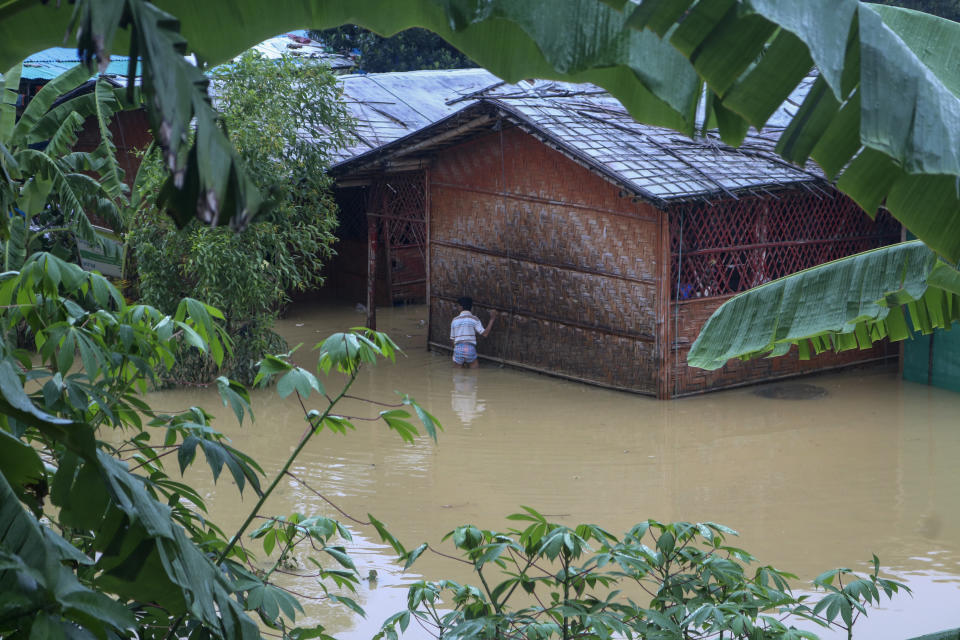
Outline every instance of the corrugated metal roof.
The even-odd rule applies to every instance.
[[[454,72],[429,72],[430,86],[420,84],[427,78],[410,74],[378,74],[377,85],[390,85],[394,99],[427,116],[440,116],[424,127],[409,131],[419,121],[412,117],[406,126],[361,122],[386,138],[403,138],[356,146],[345,151],[335,168],[339,174],[368,164],[389,155],[393,160],[404,156],[404,146],[418,145],[416,150],[423,152],[432,130],[437,135],[468,122],[472,112],[493,110],[577,160],[648,200],[663,202],[778,187],[787,184],[817,182],[824,178],[814,166],[803,168],[791,166],[773,152],[776,139],[810,84],[806,82],[771,119],[772,125],[761,134],[752,130],[743,145],[736,149],[722,143],[715,134],[692,139],[669,129],[637,123],[617,100],[595,85],[528,80],[508,86],[487,75],[494,83],[484,91],[461,86],[459,97],[444,99],[440,93],[442,75]],[[375,105],[350,106],[354,113]],[[373,93],[362,93],[359,97],[372,101]]]
[[[275,59],[288,55],[297,58],[323,61],[333,69],[348,69],[355,66],[352,60],[345,56],[326,52],[322,44],[311,39],[302,32],[294,32],[270,38],[252,48],[268,58]],[[75,48],[55,47],[31,55],[24,62],[21,77],[28,79],[52,79],[79,63],[80,59]],[[102,75],[113,77],[120,79],[126,75],[129,56],[113,55]],[[140,75],[139,62],[136,75]]]
[[[270,59],[278,59],[284,56],[289,56],[300,59],[325,62],[333,70],[351,69],[356,66],[352,59],[343,55],[327,52],[323,44],[310,38],[303,32],[293,32],[274,37],[255,45],[252,49]]]
[[[651,199],[663,201],[719,193],[731,194],[739,191],[814,180],[820,176],[788,164],[773,153],[767,138],[747,137],[744,148],[734,149],[712,136],[691,139],[672,130],[637,123],[616,100],[606,95],[585,95],[552,98],[534,97],[495,100],[499,107],[512,114],[525,125],[546,136],[572,154],[577,154],[589,163],[608,172],[620,182],[634,191]]]
[[[80,63],[80,59],[75,48],[55,47],[33,54],[24,60],[21,77],[25,79],[42,79],[49,80],[54,78]],[[114,55],[101,75],[121,77],[126,75],[129,60],[128,56],[118,56]],[[139,62],[136,75],[140,74]]]
[[[470,94],[501,82],[498,78],[484,69],[471,69],[418,71],[389,73],[344,75],[338,79],[343,89],[343,99],[356,122],[356,142],[348,148],[337,150],[334,154],[334,162],[342,162],[383,146],[392,141],[428,126],[458,111],[473,101],[460,100]]]

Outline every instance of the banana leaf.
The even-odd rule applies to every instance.
[[[946,263],[920,241],[910,241],[876,249],[814,267],[751,289],[728,300],[708,319],[688,355],[688,365],[709,370],[720,368],[731,358],[747,359],[765,355],[773,357],[785,354],[792,345],[797,345],[802,360],[828,349],[839,351],[856,348],[866,349],[884,338],[896,341],[911,338],[912,330],[927,333],[936,328],[949,329],[953,322],[960,320],[960,271]]]
[[[740,142],[750,125],[760,129],[815,65],[819,79],[780,139],[779,154],[798,164],[812,157],[839,180],[839,187],[872,213],[882,203],[922,241],[953,263],[960,258],[960,24],[913,11],[852,0],[645,0],[641,3],[624,0],[393,0],[277,0],[268,3],[257,0],[165,0],[162,11],[144,0],[82,1],[73,4],[11,0],[0,11],[0,69],[31,52],[63,43],[65,34],[81,33],[78,48],[89,58],[104,61],[111,50],[143,58],[144,88],[154,133],[174,175],[164,192],[175,219],[183,225],[194,213],[206,222],[239,225],[265,206],[216,123],[201,72],[182,60],[188,49],[208,64],[221,62],[265,38],[293,28],[324,28],[352,22],[386,35],[414,25],[431,29],[507,82],[532,77],[594,82],[611,91],[640,121],[672,127],[689,134],[696,130],[696,113],[707,87],[708,122],[716,122],[725,141]],[[197,122],[196,144],[190,149],[189,123]]]
[[[89,79],[91,73],[84,65],[78,64],[47,83],[31,100],[23,111],[12,130],[8,139],[3,139],[4,143],[12,146],[28,144],[29,134],[38,121],[50,108],[57,99],[66,93],[75,89]]]
[[[491,4],[482,21],[456,4],[429,0],[399,0],[387,3],[377,0],[281,0],[269,3],[250,0],[201,2],[174,0],[162,3],[163,10],[142,0],[80,1],[76,6],[13,0],[0,9],[0,68],[6,60],[14,63],[33,51],[64,43],[64,34],[80,31],[79,50],[92,60],[105,60],[111,51],[142,59],[144,97],[151,116],[151,128],[172,175],[162,192],[162,202],[178,224],[185,224],[195,215],[208,224],[230,224],[239,228],[267,206],[239,162],[212,110],[202,72],[182,58],[189,48],[204,63],[220,63],[265,38],[293,28],[320,28],[348,23],[362,24],[384,34],[419,25],[438,32],[482,65],[508,80],[536,77],[595,82],[608,88],[646,121],[692,132],[699,82],[692,68],[674,48],[654,35],[625,28],[623,14],[593,0],[566,0],[559,9],[534,0]],[[589,32],[575,39],[564,29],[576,24],[590,25]],[[189,136],[190,126],[196,126],[196,136]],[[118,29],[121,21],[133,28]]]
[[[19,96],[19,88],[21,73],[21,66],[17,63],[3,74],[2,100],[0,98],[0,143],[6,144],[16,124],[16,106]]]

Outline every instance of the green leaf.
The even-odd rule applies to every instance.
[[[126,608],[106,595],[93,590],[81,583],[62,560],[76,561],[81,556],[86,564],[90,561],[63,540],[52,541],[59,536],[47,527],[40,524],[22,508],[3,474],[0,474],[0,540],[0,549],[7,566],[3,572],[10,576],[11,569],[19,590],[25,591],[35,603],[33,610],[44,609],[58,612],[68,620],[82,625],[98,636],[106,636],[109,632],[123,637],[135,624],[133,616]]]
[[[201,439],[194,435],[189,435],[183,439],[177,451],[178,461],[180,468],[181,474],[185,471],[188,466],[193,463],[196,455],[196,448]]]
[[[496,562],[509,546],[505,543],[494,544],[486,545],[480,548],[482,552],[476,555],[473,560],[476,567],[480,567],[489,562]]]
[[[277,374],[290,371],[294,366],[279,357],[267,354],[262,359],[258,364],[258,372],[254,382],[255,385],[259,385],[264,384],[271,380]]]
[[[404,560],[404,571],[410,568],[414,563],[429,547],[428,543],[423,543],[407,554]]]
[[[650,29],[662,37],[670,27],[686,13],[694,0],[646,0],[633,8],[627,20],[627,25],[636,29]],[[622,10],[623,6],[615,8]],[[627,4],[624,1],[621,5]]]
[[[45,481],[43,464],[36,450],[0,427],[0,472],[7,480],[20,499],[28,503],[35,513],[42,512],[43,496],[28,495],[27,487],[34,485],[39,489],[41,481]]]
[[[402,557],[406,555],[406,550],[400,541],[389,532],[384,524],[368,513],[368,519],[377,531],[382,541],[390,545],[394,550],[398,556]]]
[[[245,414],[249,413],[252,421],[253,419],[253,413],[250,404],[250,397],[248,391],[242,385],[223,376],[219,376],[216,381],[219,393],[224,406],[230,406],[236,416],[238,423],[242,425]]]
[[[111,504],[98,536],[98,546],[106,552],[100,559],[101,565],[111,567],[99,581],[130,598],[154,602],[173,611],[182,611],[185,604],[196,619],[218,633],[248,639],[259,637],[255,624],[243,612],[226,579],[205,554],[171,518],[171,509],[151,496],[142,479],[130,473],[124,464],[99,451],[96,457],[96,476],[110,494]],[[113,527],[120,527],[124,532],[125,542],[117,546]],[[185,602],[185,594],[194,594]],[[125,517],[130,524],[123,528]]]
[[[690,9],[671,34],[670,42],[692,62],[697,71],[717,94],[723,95],[758,56],[775,30],[775,24],[756,15],[738,11],[736,0],[716,0],[708,2],[699,2]]]
[[[960,65],[956,65],[956,56],[960,54],[960,24],[920,12],[863,3],[860,7],[861,71],[860,83],[864,106],[861,122],[861,139],[864,144],[887,155],[909,173],[960,175]],[[895,92],[898,100],[881,100]]]
[[[416,429],[406,418],[410,417],[409,413],[405,411],[397,409],[381,411],[380,416],[389,428],[397,432],[404,441],[413,444],[417,433]]]
[[[359,365],[361,360],[360,354],[361,346],[357,335],[353,333],[334,333],[316,346],[319,352],[318,359],[318,369],[324,373],[328,373],[332,369],[342,372],[354,372]]]
[[[317,427],[317,431],[325,427],[336,433],[344,435],[348,429],[354,430],[355,426],[347,419],[340,416],[328,415],[323,420]]]
[[[408,396],[404,396],[403,403],[412,407],[423,425],[428,435],[432,438],[434,442],[437,442],[437,431],[443,429],[437,419],[414,400]]]
[[[100,142],[93,154],[97,161],[97,172],[104,190],[110,197],[115,199],[123,196],[126,187],[123,181],[124,173],[117,160],[117,149],[113,141],[112,133],[109,127],[113,115],[122,108],[115,91],[105,78],[98,78],[94,87],[96,121],[100,138]]]
[[[356,567],[352,559],[343,547],[334,547],[324,546],[323,551],[332,557],[342,566],[355,571]]]
[[[801,42],[838,99],[843,98],[843,75],[845,70],[846,46],[855,14],[861,3],[851,0],[808,0],[804,2],[786,3],[775,0],[749,0],[749,6],[759,14],[797,37]]]
[[[42,89],[33,97],[21,115],[10,137],[10,144],[23,144],[29,139],[31,131],[38,121],[50,108],[57,99],[81,85],[91,77],[92,72],[86,65],[81,63],[73,67],[44,85]]]
[[[69,152],[77,142],[77,133],[84,123],[83,117],[79,114],[75,112],[71,112],[60,121],[57,129],[50,138],[44,152],[52,158],[57,158]],[[31,213],[39,213],[42,209],[42,205],[47,204],[45,202],[39,202],[40,207],[32,206],[25,210]]]
[[[270,528],[263,537],[263,545],[264,553],[269,556],[273,551],[276,545],[277,539],[277,533],[276,529]]]
[[[345,596],[338,596],[330,593],[329,598],[332,602],[345,605],[350,609],[365,618],[366,614],[362,607],[356,603],[353,599]]]
[[[184,322],[178,322],[174,322],[186,344],[199,350],[205,353],[207,345],[205,341],[191,326]]]
[[[65,441],[77,450],[87,455],[93,454],[94,446],[92,432],[69,420],[52,415],[37,408],[26,393],[14,368],[8,360],[0,361],[0,411],[61,440]]]
[[[6,71],[3,75],[2,99],[0,99],[0,142],[4,147],[9,146],[11,137],[16,121],[16,106],[19,96],[19,89],[22,67],[18,61],[14,66]]]
[[[785,159],[796,164],[804,164],[820,140],[830,140],[823,135],[831,125],[842,104],[833,94],[825,79],[821,76],[814,81],[796,114],[778,140],[776,150]],[[839,158],[835,164],[842,166],[848,158]],[[859,120],[859,112],[854,112],[855,118]]]
[[[960,273],[941,261],[921,241],[911,241],[858,254],[785,277],[733,297],[721,306],[708,320],[689,352],[688,363],[699,368],[716,369],[733,357],[753,357],[770,353],[782,345],[801,344],[809,340],[815,351],[822,348],[822,339],[834,338],[837,349],[858,345],[854,337],[859,325],[861,332],[875,328],[892,339],[903,339],[904,322],[899,306],[914,302],[926,320],[928,308],[941,308],[944,294],[950,297],[950,317],[939,314],[934,321],[924,322],[913,315],[917,328],[926,332],[935,327],[948,325],[960,317]]]
[[[277,384],[277,392],[281,398],[285,398],[295,391],[304,399],[309,397],[312,391],[316,391],[319,395],[324,393],[322,386],[314,375],[307,371],[299,367],[295,367],[280,378]]]

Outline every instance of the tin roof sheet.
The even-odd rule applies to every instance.
[[[355,143],[334,153],[334,162],[342,162],[383,146],[388,143],[426,127],[456,112],[474,102],[462,98],[501,82],[498,78],[484,69],[468,69],[344,75],[338,79],[343,89],[343,99],[356,122]]]
[[[350,57],[334,53],[328,52],[323,44],[310,38],[302,31],[298,31],[279,35],[258,44],[251,48],[269,59],[276,59],[287,56],[305,60],[318,61],[325,63],[333,70],[344,70],[351,69],[356,66],[354,62]]]
[[[403,156],[405,141],[424,141],[432,129],[438,134],[457,123],[465,122],[470,111],[493,108],[525,129],[640,195],[659,202],[780,187],[792,183],[822,181],[823,177],[815,166],[797,167],[786,162],[773,151],[777,138],[803,98],[810,83],[806,81],[771,118],[769,126],[762,132],[751,130],[739,149],[724,144],[715,133],[691,139],[677,132],[636,122],[616,99],[595,85],[536,80],[506,85],[482,70],[382,74],[344,77],[344,92],[351,110],[358,119],[358,144],[340,151],[334,166],[341,170],[364,164],[364,158],[373,161],[386,150],[393,157]]]
[[[54,78],[73,67],[81,62],[76,49],[63,47],[55,47],[33,54],[24,60],[21,77],[25,79],[40,79],[49,80]],[[120,56],[114,55],[101,75],[113,77],[122,77],[126,75],[129,60],[128,56]],[[140,74],[139,62],[136,75]]]

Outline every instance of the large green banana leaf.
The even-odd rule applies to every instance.
[[[16,92],[20,76],[20,64],[3,74],[4,95],[0,103],[0,210],[0,265],[7,270],[19,268],[42,236],[51,230],[41,223],[37,229],[33,222],[52,205],[63,214],[63,231],[69,230],[91,244],[98,245],[102,242],[88,217],[91,212],[113,224],[119,223],[118,203],[124,196],[123,173],[116,160],[116,151],[108,125],[113,115],[124,107],[115,90],[104,78],[97,81],[93,92],[75,97],[53,108],[55,101],[87,81],[90,72],[80,64],[48,82],[33,98],[18,119],[14,119]],[[78,132],[87,117],[92,117],[101,132],[101,144],[92,152],[74,151]],[[36,148],[37,143],[45,143],[42,150]],[[99,179],[89,176],[92,171]]]
[[[386,34],[411,26],[427,26],[506,81],[533,76],[595,82],[614,93],[639,120],[693,132],[702,82],[710,89],[707,105],[726,140],[740,141],[749,124],[760,128],[815,64],[821,75],[782,139],[779,153],[797,163],[812,156],[832,175],[839,175],[839,186],[872,213],[883,200],[892,213],[929,246],[952,261],[960,261],[960,25],[915,12],[844,0],[648,0],[638,3],[621,0],[395,0],[207,0],[163,0],[160,11],[143,0],[78,0],[76,5],[9,0],[0,7],[0,68],[38,49],[57,44],[80,26],[80,49],[93,56],[99,47],[144,57],[144,84],[155,131],[173,171],[168,204],[182,223],[196,210],[207,222],[243,222],[262,205],[210,111],[202,75],[178,57],[188,47],[206,61],[220,62],[262,39],[288,29],[356,23]],[[194,117],[201,145],[188,150],[186,133]],[[130,42],[128,29],[117,28],[123,16],[139,36]]]
[[[953,262],[960,261],[960,67],[960,24],[910,10],[846,0],[646,0],[638,6],[619,0],[609,2],[625,10],[629,25],[655,31],[684,53],[712,93],[709,103],[725,140],[738,145],[750,125],[760,129],[815,63],[819,75],[806,99],[779,140],[778,151],[788,161],[802,163],[811,157],[871,215],[882,204],[930,247]]]
[[[927,334],[935,328],[950,328],[952,322],[960,320],[960,271],[946,263],[920,241],[911,241],[873,250],[814,267],[760,286],[731,298],[709,318],[688,354],[688,365],[706,369],[718,369],[731,358],[746,359],[763,355],[776,356],[785,354],[792,345],[797,345],[802,359],[831,348],[838,351],[855,348],[869,348],[873,342],[885,338],[902,341],[912,335],[903,308],[908,310],[913,329]]]
[[[292,28],[336,26],[350,21],[386,33],[420,25],[436,31],[493,72],[509,80],[536,77],[592,81],[607,87],[645,121],[690,131],[699,88],[698,76],[678,51],[654,35],[626,28],[624,15],[594,0],[562,0],[560,7],[534,0],[517,0],[505,14],[477,22],[461,19],[459,31],[452,30],[451,16],[458,15],[456,6],[436,0],[279,0],[265,3],[259,0],[219,1],[165,0],[156,7],[142,0],[78,0],[75,6],[12,0],[0,7],[0,67],[44,47],[64,43],[64,36],[79,27],[82,36],[77,45],[89,56],[100,55],[101,49],[143,57],[143,86],[154,134],[173,174],[164,191],[166,206],[180,224],[195,214],[208,223],[242,225],[264,206],[211,111],[203,74],[181,57],[189,49],[207,63],[221,62],[262,39]],[[136,27],[133,41],[128,30],[118,28],[121,19]],[[195,143],[188,149],[190,122],[196,123]],[[576,38],[564,28],[587,27]]]

